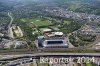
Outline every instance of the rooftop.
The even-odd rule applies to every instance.
[[[62,39],[47,39],[49,40],[44,40],[42,44],[43,44],[44,47],[58,47],[56,46],[60,47],[64,47],[69,45],[67,44],[66,40]]]

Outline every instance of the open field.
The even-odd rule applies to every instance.
[[[74,3],[76,4],[71,4],[69,5],[69,9],[74,11],[79,8],[80,8],[80,4],[78,3]]]
[[[85,64],[85,66],[94,66],[90,63],[86,63],[88,64]]]
[[[21,21],[26,22],[30,22],[34,24],[34,25],[41,26],[47,26],[51,24],[48,20],[49,19],[43,19],[38,17],[33,19],[25,18],[21,19]]]

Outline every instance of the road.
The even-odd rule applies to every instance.
[[[72,33],[71,33],[67,34],[67,35],[66,39],[69,45],[69,48],[75,48],[75,46],[70,42],[69,37],[69,36],[73,33],[77,33],[77,31],[83,29],[81,28],[77,30],[72,32]]]
[[[34,66],[38,66],[36,60],[37,59],[33,59]]]
[[[31,54],[24,54],[14,55],[10,55],[10,58],[9,55],[1,55],[0,60],[1,63],[6,61],[10,62],[4,66],[9,66],[7,65],[11,66],[9,65],[14,66],[17,64],[20,65],[20,64],[24,65],[22,64],[29,64],[29,63],[33,62],[34,66],[37,66],[36,59],[45,58],[43,57],[47,58],[46,57],[48,58],[49,57],[53,57],[57,58],[55,57],[59,58],[57,57],[61,58],[65,58],[69,57],[78,58],[76,57],[84,58],[82,57],[87,58],[94,58],[96,61],[96,58],[100,58],[100,53],[35,53]],[[71,63],[67,64],[68,66],[72,64],[75,64],[73,65],[77,66],[77,64],[73,62],[69,62]],[[3,58],[4,57],[6,58]],[[32,61],[32,60],[33,60],[34,61]]]
[[[75,48],[74,45],[73,46],[69,39],[69,35],[70,37],[71,33],[69,33],[66,38],[67,42],[68,42],[68,46],[70,47],[67,48]]]
[[[11,20],[10,21],[7,28],[8,28],[8,36],[11,38],[13,38],[13,33],[11,27],[13,20],[12,13],[10,12],[8,12],[8,16],[9,16]]]
[[[95,45],[100,43],[100,36],[97,36],[97,39],[86,48],[91,48],[96,49],[97,46]],[[99,50],[99,49],[98,48],[98,50]]]
[[[69,36],[73,33],[77,33],[77,31],[82,29],[82,26],[81,28],[77,30],[72,32],[72,33],[67,34],[67,39],[69,46],[69,48],[80,48],[81,49],[83,47],[74,47],[74,46],[69,40]],[[100,42],[100,36],[97,36],[97,39],[92,43],[88,45],[84,46],[84,48],[93,48],[93,46],[94,46]],[[94,47],[94,49],[95,49],[95,48]]]
[[[19,64],[25,64],[33,62],[34,64],[34,66],[37,66],[36,59],[45,58],[43,57],[47,58],[46,57],[48,58],[49,57],[53,57],[57,58],[55,57],[59,58],[57,57],[61,58],[65,58],[69,57],[78,58],[76,57],[84,58],[82,57],[87,58],[94,58],[96,61],[96,58],[100,58],[100,53],[35,53],[31,54],[24,54],[14,55],[10,55],[10,58],[7,54],[7,57],[5,55],[1,55],[0,59],[0,63],[1,62],[9,61],[9,63],[4,66],[6,66],[10,65],[15,66],[17,64],[21,65]],[[67,65],[75,64],[73,65],[77,66],[77,64],[73,62],[71,62]],[[4,57],[5,57],[7,58],[1,58]],[[12,56],[12,57],[11,58],[11,56]],[[13,59],[13,60],[12,61],[12,59]],[[34,61],[31,61],[32,60]]]
[[[8,12],[8,16],[9,16],[11,20],[9,24],[8,23],[8,28],[10,28],[12,24],[13,20],[12,13],[10,12]]]
[[[39,57],[43,57],[50,56],[50,57],[54,56],[58,56],[65,57],[63,56],[72,57],[99,57],[100,59],[100,53],[35,53],[31,54],[23,54],[9,55],[2,55],[0,56],[0,60],[2,60],[14,58],[30,58],[37,59]]]

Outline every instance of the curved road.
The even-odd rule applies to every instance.
[[[11,20],[8,26],[8,28],[10,28],[12,24],[13,20],[12,13],[10,12],[8,12],[8,16],[9,16]]]
[[[10,19],[10,24],[9,22],[7,29],[8,27],[8,36],[11,38],[13,38],[13,35],[11,27],[13,20],[12,13],[10,12],[8,12],[8,16],[9,16],[11,20]]]

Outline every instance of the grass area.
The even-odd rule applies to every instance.
[[[36,28],[32,28],[33,32],[31,33],[34,34],[32,33],[40,35],[39,30]]]
[[[58,26],[49,26],[52,28],[58,28]]]
[[[79,4],[73,4],[69,6],[70,10],[74,10],[73,11],[77,9],[79,6]]]
[[[63,23],[62,27],[59,27],[59,30],[60,28],[62,32],[65,33],[70,33],[74,31],[79,29],[80,27],[81,29],[82,23],[76,21],[70,20],[65,22],[68,22],[64,24]]]
[[[32,28],[33,31],[38,31],[37,28]]]
[[[24,18],[19,20],[23,21],[21,22],[26,22],[26,20]]]
[[[70,7],[67,7],[71,10],[75,11],[76,9],[80,8],[80,3],[81,5],[80,1],[76,1],[72,3],[71,2],[68,6]]]
[[[75,34],[73,34],[69,36],[69,40],[75,47],[82,46],[86,46],[92,43],[90,42],[94,42],[96,39],[96,37],[92,35],[87,36],[89,35],[84,35],[77,33],[77,35]]]
[[[45,19],[37,17],[37,18],[32,19],[26,18],[21,19],[21,21],[26,22],[30,22],[36,25],[41,26],[47,26],[51,24],[48,20],[49,19]]]
[[[67,24],[65,23],[70,24],[70,21],[64,21],[64,24]]]
[[[85,64],[85,66],[94,66],[90,63],[86,63],[88,64]]]
[[[49,66],[49,64],[47,63],[41,63],[37,62],[37,66]]]
[[[41,32],[42,31],[46,29],[50,29],[48,28],[39,28]]]
[[[42,63],[38,63],[38,66],[48,66],[50,65],[46,63],[40,64]]]

